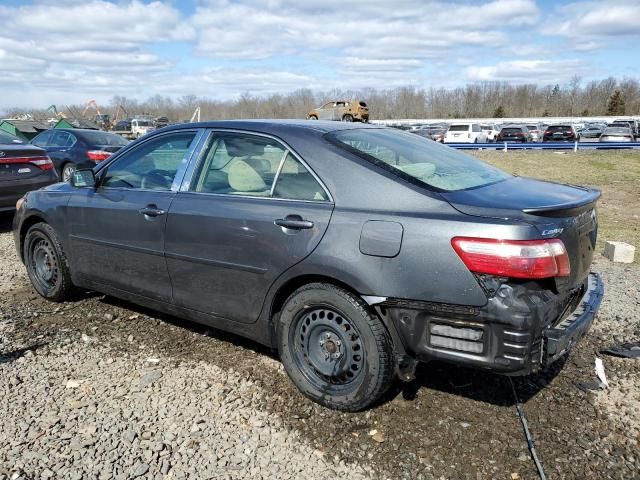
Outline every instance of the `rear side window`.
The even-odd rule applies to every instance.
[[[286,153],[286,149],[276,141],[268,138],[250,135],[230,133],[212,136],[205,151],[200,174],[195,187],[195,192],[259,196],[270,196],[271,188],[279,166]]]
[[[296,200],[327,201],[328,197],[324,189],[304,165],[285,147],[276,140],[266,137],[233,133],[222,133],[212,135],[202,157],[200,170],[193,190],[197,192],[223,194],[281,198]]]
[[[327,134],[325,138],[338,146],[383,169],[411,183],[443,191],[453,191],[478,187],[498,182],[510,178],[510,175],[475,158],[417,135],[392,129],[367,129],[340,130]]]
[[[305,166],[290,153],[286,157],[277,178],[273,193],[273,197],[278,198],[284,198],[296,200],[319,201],[329,201],[328,197],[323,188]]]
[[[64,131],[56,131],[51,142],[51,146],[62,147],[71,147],[76,143],[76,139],[73,135],[68,132]]]

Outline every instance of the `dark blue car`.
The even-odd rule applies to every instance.
[[[62,180],[67,182],[76,168],[92,168],[97,164],[106,159],[113,153],[129,143],[126,139],[118,135],[102,131],[86,129],[53,129],[42,132],[33,139],[30,143],[46,150]]]

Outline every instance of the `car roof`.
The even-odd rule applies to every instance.
[[[364,128],[384,128],[383,126],[373,125],[368,125],[357,122],[322,121],[293,119],[288,120],[264,119],[257,119],[255,120],[229,120],[179,124],[162,128],[157,131],[168,131],[180,129],[195,128],[214,128],[244,130],[261,133],[276,133],[285,131],[290,133],[296,130],[302,130],[311,131],[323,134],[335,131]]]

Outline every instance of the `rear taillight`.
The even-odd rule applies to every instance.
[[[101,162],[101,161],[105,160],[111,156],[111,152],[104,151],[100,150],[93,150],[87,152],[87,155],[89,159],[97,163]]]
[[[24,157],[6,157],[0,158],[0,164],[31,164],[37,167],[42,170],[52,170],[54,166],[51,160],[46,154],[42,156]]]
[[[469,270],[473,272],[507,277],[535,279],[570,276],[570,264],[567,251],[562,241],[558,239],[534,240],[503,240],[463,237],[456,237],[451,240],[453,247]]]

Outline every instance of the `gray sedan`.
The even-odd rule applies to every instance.
[[[277,349],[288,375],[304,394],[327,407],[350,411],[364,409],[378,400],[396,378],[411,380],[418,361],[439,360],[510,375],[523,375],[540,370],[565,354],[586,333],[598,309],[604,288],[598,276],[589,272],[598,230],[595,209],[598,190],[511,176],[470,156],[409,133],[357,124],[293,121],[227,121],[176,125],[152,133],[131,144],[91,170],[77,170],[69,183],[60,183],[26,195],[14,219],[14,240],[35,289],[48,300],[63,301],[75,287],[92,289],[247,337]]]

